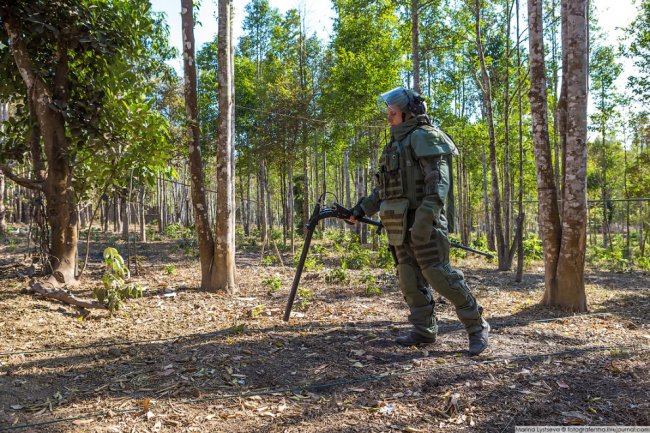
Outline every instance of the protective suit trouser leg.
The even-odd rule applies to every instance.
[[[413,250],[419,267],[425,279],[437,293],[448,299],[454,305],[458,317],[465,327],[466,331],[471,334],[481,330],[488,325],[482,317],[482,308],[472,294],[465,280],[462,272],[453,268],[449,263],[449,245],[445,232],[439,229],[435,229],[430,241],[422,245],[413,245]]]
[[[417,265],[413,252],[407,243],[395,247],[398,260],[397,268],[398,272],[399,285],[406,302],[409,306],[410,312],[408,320],[414,327],[415,332],[427,338],[434,338],[437,334],[437,325],[434,312],[434,303],[432,295],[427,287],[425,279]]]

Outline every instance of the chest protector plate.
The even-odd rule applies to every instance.
[[[407,230],[407,217],[409,209],[416,209],[424,197],[424,176],[421,168],[413,156],[411,141],[412,133],[400,141],[394,140],[385,147],[379,161],[379,171],[376,175],[381,203],[379,212],[391,245],[400,245],[405,241]]]
[[[414,159],[411,144],[411,140],[412,134],[409,135],[400,141],[393,141],[385,147],[380,158],[379,165],[379,171],[376,175],[380,198],[382,201],[397,199],[408,199],[409,202],[408,209],[416,209],[419,205],[424,197],[424,176],[421,168],[418,162]]]

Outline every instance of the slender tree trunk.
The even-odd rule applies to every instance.
[[[218,49],[219,114],[218,119],[218,134],[216,178],[217,188],[217,210],[215,230],[215,256],[213,275],[213,287],[218,290],[224,290],[228,293],[232,294],[236,292],[235,275],[235,250],[233,230],[234,230],[235,204],[233,190],[233,154],[234,140],[233,119],[234,113],[232,75],[233,70],[232,65],[233,60],[231,42],[232,28],[231,21],[232,15],[231,11],[232,5],[231,0],[219,0]]]
[[[524,257],[523,240],[523,227],[525,219],[525,215],[523,209],[523,193],[524,189],[523,182],[524,153],[523,146],[523,121],[522,98],[522,68],[520,44],[520,5],[519,0],[516,0],[516,22],[517,44],[517,58],[518,84],[517,88],[518,108],[518,128],[519,150],[519,188],[518,203],[517,234],[516,244],[517,252],[517,265],[515,281],[520,283],[523,278]]]
[[[481,67],[482,85],[482,89],[484,97],[484,104],[488,122],[489,140],[489,152],[491,172],[492,211],[494,223],[499,270],[507,270],[507,261],[508,247],[505,243],[504,239],[502,223],[501,204],[496,156],[496,143],[492,102],[491,80],[487,72],[483,50],[480,28],[480,0],[476,0],[476,42],[479,59]]]
[[[505,96],[504,107],[504,159],[503,182],[503,190],[504,198],[503,202],[504,218],[504,243],[509,252],[505,257],[504,268],[509,270],[512,266],[512,262],[514,255],[514,243],[511,247],[512,235],[511,220],[512,201],[510,167],[510,109],[511,105],[510,92],[510,58],[511,54],[510,43],[512,3],[506,0],[505,4],[506,14],[506,44],[505,67],[505,88],[504,92]]]
[[[303,227],[306,225],[310,216],[309,205],[309,174],[308,155],[307,140],[306,131],[302,131],[305,133],[303,140],[304,147],[303,156]],[[303,230],[305,236],[306,234],[306,230]]]
[[[420,69],[419,46],[419,17],[418,12],[419,4],[419,0],[411,0],[411,22],[412,44],[413,77],[413,90],[419,93],[421,92],[420,85]]]
[[[214,254],[214,240],[209,221],[209,211],[205,193],[205,182],[201,155],[200,132],[198,121],[197,85],[195,59],[195,48],[193,10],[193,0],[182,0],[183,55],[185,78],[185,103],[188,126],[189,152],[190,181],[192,202],[195,216],[195,226],[199,247],[199,253],[201,269],[201,287],[206,290],[215,290],[212,279]],[[164,212],[160,211],[160,221],[162,221]],[[159,204],[163,201],[159,199]],[[165,193],[161,191],[161,195]]]
[[[294,187],[293,170],[293,158],[290,156],[288,164],[288,218],[287,224],[289,228],[290,232],[290,241],[292,254],[296,253],[295,252],[295,234],[294,211],[294,195],[293,191]]]
[[[546,79],[544,59],[542,12],[542,0],[528,0],[529,27],[530,73],[531,84],[529,94],[532,119],[532,130],[537,172],[538,199],[540,229],[544,251],[546,293],[544,302],[546,303],[547,294],[555,294],[557,290],[557,280],[556,271],[561,238],[561,231],[556,190],[553,173],[552,162],[549,145],[546,91]]]
[[[140,189],[139,205],[140,223],[140,238],[141,242],[145,243],[147,242],[146,231],[146,187],[142,186]]]
[[[247,176],[246,202],[246,213],[244,227],[245,232],[246,236],[250,236],[251,207],[250,204],[251,200],[250,198],[251,180],[251,176],[250,171]]]
[[[259,203],[258,203],[260,215],[259,219],[260,221],[260,227],[261,242],[263,246],[267,246],[269,237],[268,234],[267,215],[268,216],[267,206],[271,204],[266,202],[266,172],[265,161],[263,158],[260,163],[259,182]]]
[[[0,173],[0,236],[4,236],[6,232],[6,210],[4,201],[5,199],[5,178],[4,174]]]
[[[482,162],[483,196],[484,216],[487,241],[488,248],[492,251],[496,250],[494,239],[493,225],[491,224],[490,211],[488,189],[488,183],[487,158],[485,145],[483,142],[481,158]]]

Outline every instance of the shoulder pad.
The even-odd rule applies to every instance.
[[[443,155],[447,154],[458,155],[458,151],[454,143],[449,136],[442,131],[432,126],[423,126],[415,129],[411,135],[411,146],[416,157],[421,157]]]

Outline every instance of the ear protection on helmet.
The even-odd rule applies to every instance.
[[[426,114],[427,110],[426,102],[425,102],[424,98],[417,93],[413,91],[410,92],[405,89],[404,90],[408,100],[408,110],[415,116]]]

